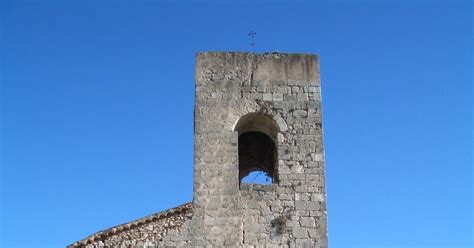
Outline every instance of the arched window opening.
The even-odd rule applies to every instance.
[[[239,155],[239,178],[241,181],[245,178],[244,182],[255,183],[268,183],[268,181],[273,182],[275,159],[275,144],[266,134],[259,132],[246,132],[239,136],[239,143],[238,141],[239,149],[238,151]],[[261,173],[256,175],[251,172],[259,172]]]
[[[239,179],[241,183],[271,184],[277,182],[276,163],[277,159],[276,138],[278,131],[272,117],[258,113],[245,115],[238,121],[234,129],[238,134]]]

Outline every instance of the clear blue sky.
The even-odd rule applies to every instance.
[[[252,29],[256,31],[257,52],[306,52],[320,54],[326,152],[329,234],[330,248],[472,247],[472,195],[473,191],[472,172],[472,7],[468,1],[392,1],[382,4],[373,1],[343,2],[254,3],[224,4],[197,1],[193,4],[149,1],[126,2],[108,1],[99,4],[94,1],[19,1],[1,2],[1,96],[2,119],[1,188],[1,247],[62,247],[97,231],[160,211],[192,200],[194,60],[196,52],[210,50],[251,51],[247,34]]]

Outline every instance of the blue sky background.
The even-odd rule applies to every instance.
[[[329,235],[330,247],[388,247],[473,247],[472,180],[472,7],[468,1],[400,1],[314,2],[278,3],[260,2],[222,3],[197,1],[193,3],[144,1],[109,1],[98,4],[94,1],[19,1],[1,2],[1,141],[1,247],[62,247],[97,231],[160,211],[192,200],[194,59],[196,52],[210,50],[251,51],[248,31],[257,31],[257,52],[275,51],[316,53],[320,55],[326,152]]]

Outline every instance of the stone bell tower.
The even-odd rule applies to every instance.
[[[309,54],[204,52],[197,54],[195,72],[195,96],[194,127],[195,131],[194,156],[194,195],[192,203],[188,203],[95,233],[68,246],[89,248],[104,247],[289,247],[327,248],[326,199],[319,66],[318,56]],[[244,180],[257,171],[267,175],[270,184],[249,183]]]
[[[327,247],[326,200],[319,65],[317,55],[308,54],[209,52],[197,54],[195,73],[195,100],[194,189],[193,214],[194,228],[193,242],[196,246],[233,247]],[[266,185],[242,183],[241,179],[253,171],[262,171],[271,178],[271,184]]]

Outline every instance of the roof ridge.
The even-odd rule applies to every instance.
[[[87,237],[72,244],[66,247],[79,247],[85,245],[89,243],[115,234],[121,232],[129,230],[134,227],[135,227],[160,219],[168,217],[172,215],[192,210],[192,202],[188,202],[179,206],[158,212],[138,219],[122,224],[100,231],[90,235]]]

